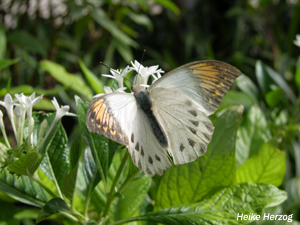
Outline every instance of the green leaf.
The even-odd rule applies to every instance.
[[[36,94],[37,95],[57,95],[58,93],[66,88],[61,87],[50,90],[35,88],[29,85],[23,84],[25,85],[20,85],[15,87],[11,87],[9,90],[6,88],[1,89],[0,92],[0,96],[4,96],[8,93],[12,95],[22,93],[25,95],[31,95],[34,91]],[[41,100],[43,100],[42,98]]]
[[[124,61],[127,61],[128,62],[133,60],[133,56],[130,46],[127,45],[118,40],[113,40],[113,42],[116,48],[122,57],[123,57]]]
[[[14,59],[4,59],[0,60],[0,70],[1,70],[14,64],[15,64],[21,60],[18,58]]]
[[[16,200],[26,204],[32,205],[38,207],[42,207],[47,201],[51,199],[51,198],[47,192],[45,192],[43,188],[38,184],[28,177],[26,176],[22,176],[18,177],[15,175],[10,174],[6,169],[2,169],[0,173],[0,191],[6,194]]]
[[[7,42],[5,31],[5,28],[2,26],[0,26],[0,62],[5,58],[5,54],[6,50]],[[0,65],[0,70],[2,69]]]
[[[120,221],[114,224],[119,224],[132,221],[143,221],[141,220],[173,225],[192,225],[196,224],[201,225],[212,224],[216,225],[231,224],[241,224],[250,223],[251,220],[236,219],[243,214],[261,214],[263,209],[263,208],[278,205],[284,201],[287,197],[286,193],[269,184],[259,184],[243,183],[237,185],[219,189],[208,194],[200,201],[195,203],[178,206],[173,206],[169,208],[166,208],[156,212],[152,212],[142,216]]]
[[[85,176],[86,186],[87,184],[87,190],[86,195],[89,197],[91,194],[96,185],[100,182],[101,178],[99,171],[92,155],[91,150],[89,147],[87,147],[84,152],[83,167],[83,172]]]
[[[260,88],[263,94],[264,95],[271,90],[270,87],[271,84],[273,84],[273,81],[268,74],[266,70],[266,68],[264,64],[259,60],[258,61],[257,59],[255,68],[256,72],[256,77]]]
[[[241,123],[237,133],[236,150],[236,157],[237,167],[239,167],[251,156],[255,154],[261,146],[271,138],[271,133],[268,127],[266,118],[264,114],[257,105],[252,106],[243,119]]]
[[[130,10],[128,10],[126,15],[134,22],[140,25],[147,27],[148,30],[152,31],[153,29],[153,25],[150,19],[149,18],[149,17],[144,14],[138,14]]]
[[[124,45],[129,45],[133,47],[138,47],[138,44],[134,41],[121,30],[116,26],[116,23],[111,20],[106,16],[104,11],[102,9],[98,8],[96,9],[94,9],[91,14],[92,18],[98,23],[105,29],[109,31],[113,37],[119,40],[120,42],[126,44]]]
[[[212,189],[221,186],[228,186],[234,183],[235,179],[236,162],[235,161],[235,143],[237,128],[238,128],[243,110],[243,106],[234,106],[215,121],[214,125],[215,129],[212,139],[205,154],[193,162],[182,165],[174,166],[166,172],[161,180],[156,199],[156,210],[159,209],[171,207],[175,205],[180,205],[195,202],[200,199]]]
[[[104,93],[104,88],[103,90],[104,85],[101,81],[101,80],[96,77],[85,65],[82,60],[79,59],[78,61],[81,68],[87,80],[92,87],[94,91],[96,94],[103,93]]]
[[[294,103],[295,103],[297,99],[293,91],[289,86],[282,76],[277,72],[271,68],[267,66],[266,65],[266,70],[271,78],[272,78],[279,87],[281,87],[281,88],[287,97]]]
[[[17,45],[22,48],[23,48],[28,51],[42,55],[46,59],[47,51],[44,44],[38,39],[32,35],[28,32],[24,30],[16,30],[9,34],[7,38],[9,43]]]
[[[45,153],[46,154],[42,161],[40,165],[41,170],[42,170],[56,185],[57,183],[62,191],[64,181],[68,173],[69,169],[69,155],[68,140],[67,135],[62,125],[60,125],[57,130],[52,140]],[[60,122],[57,123],[60,124]]]
[[[256,86],[252,81],[250,78],[243,74],[242,75],[238,77],[235,81],[236,85],[238,86],[240,90],[252,97],[253,99],[257,99],[259,98],[259,94],[258,90]]]
[[[286,186],[286,190],[288,194],[289,197],[287,201],[288,205],[290,209],[294,208],[295,209],[300,206],[300,194],[299,190],[300,184],[300,177],[295,177],[291,179],[290,179],[287,184]]]
[[[60,212],[64,212],[66,213],[73,214],[65,201],[60,198],[56,198],[52,199],[43,206],[39,215],[36,221],[38,223],[44,220],[50,216]]]
[[[180,14],[180,10],[176,4],[172,1],[168,0],[155,0],[156,3],[163,6],[168,9],[172,11],[174,14],[178,16]]]
[[[135,215],[138,209],[144,200],[149,190],[151,182],[151,178],[147,176],[143,176],[143,177],[138,178],[133,181],[129,185],[122,193],[122,194],[124,198],[120,199],[119,200],[117,206],[117,214],[118,220],[130,218]]]
[[[277,88],[268,92],[265,97],[267,103],[269,107],[273,108],[277,105],[281,98],[283,94],[282,88],[278,87]]]
[[[91,99],[92,97],[92,93],[90,89],[89,88],[80,77],[75,74],[68,73],[63,66],[60,65],[54,62],[46,60],[42,60],[41,62],[40,60],[40,66],[45,70],[50,73],[53,77],[67,87],[82,95],[86,98]]]
[[[247,182],[260,183],[268,183],[277,186],[281,185],[285,172],[285,153],[281,151],[275,146],[270,142],[268,142],[261,146],[258,152],[246,161],[237,171],[237,183]]]

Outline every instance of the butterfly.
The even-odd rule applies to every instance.
[[[95,99],[90,105],[87,111],[86,122],[89,132],[95,132],[121,144],[127,146],[133,162],[137,167],[149,176],[153,176],[156,174],[162,175],[164,171],[171,167],[170,156],[172,157],[175,165],[188,163],[194,161],[205,153],[210,142],[214,131],[214,127],[208,116],[214,113],[219,106],[222,100],[234,81],[241,73],[238,69],[226,63],[212,60],[193,62],[174,69],[157,80],[147,89],[138,85],[132,85],[132,93],[116,92],[103,95]]]

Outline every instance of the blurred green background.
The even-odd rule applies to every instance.
[[[274,140],[280,149],[286,152],[287,156],[285,179],[281,187],[289,193],[289,199],[285,206],[287,211],[299,216],[294,218],[299,220],[300,198],[300,134],[300,102],[299,98],[300,84],[300,46],[295,45],[296,34],[300,34],[300,0],[250,0],[246,1],[202,0],[91,0],[1,0],[0,5],[0,97],[3,98],[6,93],[45,94],[44,98],[35,108],[45,110],[53,110],[50,100],[54,96],[63,104],[68,104],[75,112],[74,93],[86,101],[90,101],[93,95],[103,91],[103,87],[109,81],[100,74],[110,72],[98,62],[103,61],[107,66],[117,69],[123,68],[134,60],[140,61],[144,48],[146,52],[143,61],[144,66],[159,65],[167,72],[179,66],[196,60],[215,59],[229,63],[241,70],[244,75],[233,88],[240,91],[231,92],[221,107],[226,108],[226,103],[244,104],[246,114],[252,105],[257,105],[263,113],[268,127],[268,140]],[[73,127],[65,126],[69,133],[75,132]]]

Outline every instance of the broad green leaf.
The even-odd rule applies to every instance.
[[[123,198],[124,199],[119,199],[118,203],[117,204],[117,212],[118,212],[117,216],[118,220],[120,220],[130,218],[136,214],[136,212],[144,200],[149,190],[151,182],[151,178],[147,176],[143,176],[143,177],[138,178],[131,182],[127,188],[122,192]]]
[[[271,133],[268,127],[266,119],[264,114],[257,105],[252,106],[243,119],[241,123],[237,133],[236,150],[236,159],[237,167],[240,167],[248,158],[256,153],[261,146],[263,144],[268,141],[271,137]]]
[[[4,60],[6,49],[7,41],[5,32],[5,28],[2,26],[0,26],[0,63],[3,58]],[[1,71],[1,66],[0,69]]]
[[[174,14],[178,16],[180,14],[180,10],[176,4],[172,1],[168,0],[155,0],[156,3],[163,6],[168,9],[172,11]]]
[[[126,44],[124,45],[129,45],[133,47],[137,47],[139,45],[134,41],[121,30],[117,27],[115,23],[106,16],[104,11],[102,9],[98,8],[96,9],[94,9],[91,14],[92,18],[98,23],[105,29],[109,31],[113,37],[119,40],[120,42]]]
[[[216,120],[214,124],[215,128],[211,143],[209,145],[206,153],[195,161],[190,163],[174,166],[166,172],[161,180],[156,199],[156,210],[184,204],[196,202],[200,199],[212,189],[221,186],[227,186],[232,185],[235,181],[235,172],[236,168],[235,155],[235,146],[236,134],[241,118],[243,110],[243,106],[233,106],[233,107]]]
[[[257,99],[259,98],[259,93],[257,88],[250,78],[243,74],[242,75],[238,77],[235,81],[236,85],[238,86],[240,90],[252,97],[252,98]]]
[[[277,88],[268,92],[265,97],[266,101],[269,107],[270,106],[272,108],[276,106],[281,99],[281,98],[283,94],[282,88],[278,87]]]
[[[242,104],[245,108],[245,109],[249,109],[251,106],[257,102],[256,99],[245,93],[241,92],[233,91],[229,91],[223,98],[223,100],[220,105],[216,112],[217,115],[220,112],[224,111],[225,108],[226,110],[234,105]]]
[[[281,87],[281,88],[287,97],[294,103],[295,103],[297,99],[293,91],[281,75],[277,72],[271,68],[267,66],[266,65],[266,70],[271,78],[272,78],[279,87]]]
[[[0,70],[1,70],[14,64],[15,64],[21,60],[18,58],[14,59],[4,59],[0,60]]]
[[[29,153],[23,156],[19,159],[10,165],[9,164],[8,169],[11,173],[15,173],[18,175],[24,175],[31,176],[31,174],[29,168],[32,169],[37,169],[42,159],[42,155],[36,152],[31,152],[33,153]]]
[[[281,185],[285,172],[285,153],[281,151],[275,146],[270,141],[261,146],[258,152],[246,161],[241,167],[237,169],[237,183],[247,182],[260,183],[268,183],[277,186]]]
[[[89,104],[83,102],[79,97],[75,96],[75,102],[76,100],[78,119],[79,123],[82,137],[86,140],[91,150],[92,155],[101,177],[104,181],[106,184],[106,178],[109,165],[108,166],[109,158],[109,152],[108,139],[104,136],[89,132],[86,125],[86,112],[88,108]]]
[[[90,89],[89,88],[80,77],[75,74],[70,73],[66,71],[64,67],[54,62],[46,60],[42,60],[41,62],[40,60],[40,66],[45,70],[51,74],[54,78],[60,82],[65,86],[73,90],[79,94],[85,96],[83,97],[91,99],[92,97],[92,93]]]
[[[101,80],[96,77],[85,65],[82,60],[79,59],[78,61],[82,71],[90,85],[91,85],[93,89],[96,94],[103,93],[104,93],[103,86],[104,88],[104,84],[101,81]]]
[[[9,43],[14,44],[26,50],[31,52],[40,54],[41,55],[46,59],[47,51],[44,44],[38,39],[32,35],[28,32],[24,30],[16,30],[14,31],[8,35],[7,39]]]
[[[69,156],[68,139],[65,131],[63,127],[64,126],[59,126],[56,133],[52,140],[50,145],[49,145],[44,157],[40,165],[41,170],[48,176],[50,180],[51,180],[60,187],[60,190],[62,190],[64,181],[68,173],[69,169]]]
[[[53,198],[43,206],[39,215],[36,221],[38,223],[44,220],[50,216],[57,213],[61,212],[65,212],[71,214],[73,214],[65,201],[60,198]]]
[[[0,92],[0,96],[4,96],[8,93],[12,95],[17,94],[23,93],[25,95],[31,95],[33,92],[37,94],[35,95],[57,95],[58,93],[66,88],[61,87],[59,88],[55,88],[51,90],[50,90],[35,88],[29,85],[23,84],[25,85],[20,85],[15,87],[11,87],[9,90],[6,88],[1,89]],[[43,100],[42,98],[41,100]]]
[[[51,198],[49,194],[37,183],[28,177],[26,176],[22,176],[18,177],[15,175],[10,174],[6,169],[2,169],[0,173],[0,191],[6,194],[16,200],[26,204],[32,205],[37,207],[41,207]]]
[[[286,193],[269,184],[259,184],[244,183],[224,188],[220,188],[207,194],[201,201],[195,203],[178,206],[174,206],[160,210],[161,211],[152,212],[142,216],[116,222],[115,224],[119,224],[134,221],[143,221],[141,220],[149,221],[171,225],[205,225],[209,224],[213,225],[234,224],[243,224],[250,223],[252,220],[242,220],[239,216],[243,214],[261,214],[263,209],[267,207],[278,205],[284,201],[287,197]]]

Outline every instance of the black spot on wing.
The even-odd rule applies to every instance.
[[[195,143],[195,141],[189,138],[188,137],[188,142],[190,146],[194,147]]]
[[[138,151],[139,151],[139,143],[138,141],[135,147],[135,150]]]
[[[184,149],[185,148],[183,144],[181,142],[180,147],[180,148],[181,153]]]
[[[153,161],[151,156],[149,156],[148,160],[151,165],[153,164]]]
[[[202,122],[208,130],[208,131],[213,132],[214,130],[214,128],[211,123],[210,123],[203,121]]]
[[[197,111],[195,110],[188,110],[189,113],[195,117],[197,117]]]
[[[188,120],[195,126],[198,127],[199,123],[199,121]]]
[[[194,134],[198,133],[197,132],[196,129],[192,128],[193,127],[188,127],[189,130]]]
[[[141,155],[144,156],[144,151],[142,145],[141,148]]]
[[[131,142],[134,143],[134,134],[132,132],[131,137]]]
[[[141,160],[139,158],[138,165],[138,167],[141,171],[142,169]]]
[[[204,133],[203,132],[204,137],[210,142],[212,137],[208,134]]]
[[[147,166],[146,168],[146,172],[149,176],[153,176],[153,175],[149,168]]]
[[[159,156],[155,155],[155,159],[158,161],[161,161],[161,158]]]

